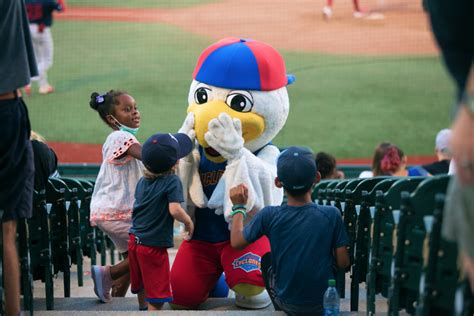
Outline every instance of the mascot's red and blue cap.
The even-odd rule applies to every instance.
[[[230,89],[250,90],[269,91],[278,89],[292,83],[296,78],[292,75],[287,75],[283,58],[275,49],[268,45],[258,41],[233,38],[225,38],[210,46],[203,51],[199,58],[193,73],[193,78],[198,81],[218,87]]]

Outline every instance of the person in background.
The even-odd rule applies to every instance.
[[[457,97],[455,109],[455,118],[452,128],[451,144],[452,160],[456,166],[456,173],[450,182],[446,199],[442,232],[444,237],[457,242],[462,259],[462,265],[468,276],[472,289],[474,290],[474,158],[474,40],[474,0],[428,0],[427,8],[434,36],[441,50],[444,63],[456,86],[457,92]]]
[[[400,148],[393,144],[388,142],[383,142],[376,147],[373,158],[372,167],[372,172],[374,177],[377,176],[426,176],[429,174],[423,168],[419,167],[415,167],[407,168],[407,158],[404,153]]]
[[[33,77],[32,80],[39,82],[39,94],[48,94],[54,92],[54,87],[49,84],[47,77],[47,70],[53,66],[53,52],[54,48],[51,27],[53,23],[53,12],[57,10],[61,12],[65,10],[65,4],[64,0],[25,0],[29,21],[29,25],[39,73],[39,77]],[[31,84],[24,87],[26,94],[31,95]]]
[[[333,4],[333,0],[326,0],[326,4],[323,8],[322,12],[323,16],[325,19],[329,19],[332,17],[333,13],[333,8],[332,10]],[[364,12],[360,9],[359,0],[352,0],[353,2],[353,9],[354,7],[353,16],[355,18],[360,18],[364,17]]]
[[[57,171],[58,161],[57,157],[54,151],[46,144],[46,140],[39,134],[33,131],[31,133],[31,141],[34,154],[35,174],[34,183],[34,187],[35,191],[45,190],[47,185],[48,178],[51,176],[59,175]]]
[[[34,167],[33,152],[30,139],[30,124],[28,112],[19,89],[30,83],[30,78],[38,74],[34,53],[31,41],[26,10],[22,0],[0,1],[0,132],[1,136],[0,141],[0,216],[2,220],[3,254],[3,269],[5,304],[5,315],[10,316],[16,316],[20,314],[20,275],[18,254],[16,246],[17,220],[32,217],[32,209],[34,178]]]
[[[323,152],[316,153],[316,164],[322,180],[327,179],[344,179],[345,177],[344,173],[337,169],[337,165],[335,157],[327,153]]]
[[[451,152],[449,148],[449,145],[452,133],[451,129],[443,129],[437,133],[435,144],[435,152],[437,157],[437,161],[429,164],[421,165],[428,173],[432,175],[443,174],[447,174],[449,170],[449,167],[451,159]]]

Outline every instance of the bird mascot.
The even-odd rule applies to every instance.
[[[273,184],[276,174],[276,161],[280,150],[270,142],[285,124],[289,110],[289,100],[286,86],[294,81],[294,77],[286,74],[284,59],[274,48],[262,42],[235,38],[225,38],[205,49],[200,56],[194,71],[188,97],[188,114],[180,130],[196,141],[196,147],[191,154],[181,160],[178,171],[183,187],[187,211],[194,220],[195,230],[191,240],[184,241],[180,246],[171,270],[171,282],[174,298],[172,304],[175,308],[195,308],[205,301],[221,276],[225,275],[225,282],[236,294],[236,305],[256,309],[267,307],[271,301],[265,290],[260,268],[261,257],[270,250],[269,240],[264,236],[243,250],[236,250],[231,247],[229,225],[232,206],[229,196],[230,188],[241,183],[247,184],[249,197],[246,207],[249,212],[247,220],[266,205],[281,205],[284,192]]]

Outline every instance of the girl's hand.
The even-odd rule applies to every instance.
[[[194,128],[194,113],[190,112],[186,117],[185,121],[184,121],[182,126],[179,130],[178,132],[187,134],[190,138],[193,144],[194,144],[196,135]]]
[[[248,187],[244,184],[240,184],[230,189],[230,194],[229,192],[230,198],[231,200],[234,205],[239,204],[245,205],[247,203],[248,197]]]
[[[186,240],[190,240],[193,234],[194,229],[194,225],[191,219],[190,220],[183,224],[185,225],[184,229],[185,231],[183,234],[183,239]]]

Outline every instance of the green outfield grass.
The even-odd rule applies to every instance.
[[[126,0],[68,0],[66,2],[68,6],[74,6],[97,7],[129,7],[142,8],[146,7],[153,8],[174,8],[185,7],[199,4],[215,2],[219,0],[134,0],[132,1]]]
[[[434,57],[374,57],[334,56],[283,51],[288,71],[296,74],[297,80],[289,89],[291,108],[287,123],[274,142],[281,147],[294,144],[310,146],[315,150],[324,150],[345,158],[370,156],[376,144],[384,140],[394,141],[410,155],[421,155],[432,154],[434,138],[438,130],[449,125],[449,113],[453,98],[453,88],[438,58]],[[43,97],[36,94],[27,98],[33,128],[44,135],[48,140],[90,143],[102,143],[109,131],[88,104],[90,94],[94,91],[102,92],[112,88],[126,89],[137,101],[142,114],[142,127],[138,135],[141,141],[156,131],[173,132],[179,128],[186,114],[188,90],[194,65],[202,49],[211,43],[210,39],[187,34],[174,27],[156,24],[62,21],[57,21],[53,27],[53,35],[55,39],[55,63],[49,74],[57,92]]]

